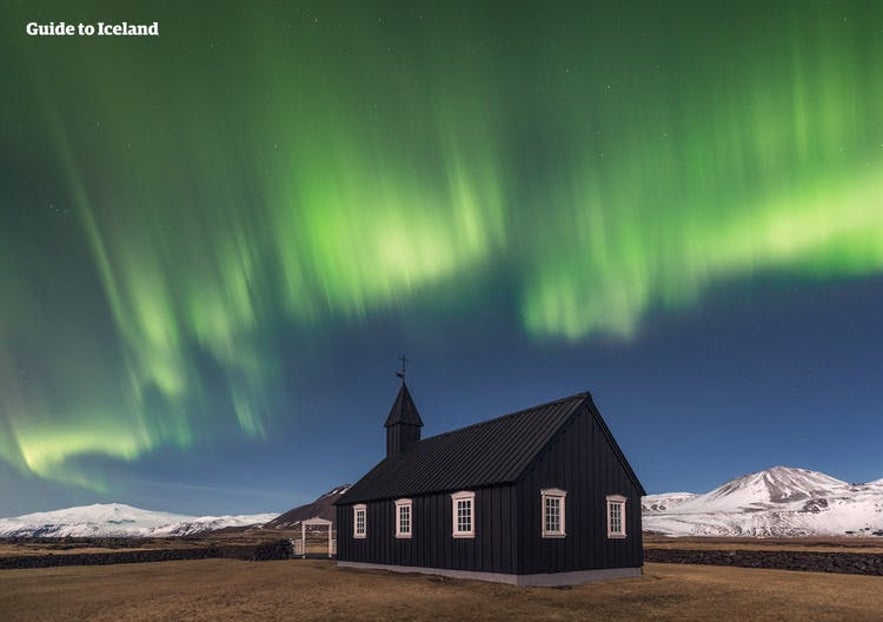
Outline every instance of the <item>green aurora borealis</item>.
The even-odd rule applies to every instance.
[[[284,352],[273,336],[281,328],[303,337],[395,312],[461,314],[492,305],[537,344],[590,342],[600,337],[628,345],[640,340],[643,319],[701,305],[707,288],[759,275],[826,281],[878,275],[883,265],[883,4],[867,2],[422,3],[258,3],[200,11],[195,3],[134,6],[60,3],[37,10],[29,2],[4,8],[2,41],[4,186],[0,220],[0,458],[22,474],[99,489],[106,485],[81,459],[99,455],[131,462],[160,447],[190,447],[225,431],[259,439],[274,434],[281,360],[298,352]],[[159,39],[26,37],[27,21],[160,21]]]

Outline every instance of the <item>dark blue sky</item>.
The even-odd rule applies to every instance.
[[[544,3],[540,6],[474,2],[262,2],[211,11],[149,3],[37,3],[5,5],[0,50],[3,102],[0,213],[0,516],[108,500],[193,514],[283,511],[363,475],[385,452],[383,422],[397,391],[396,358],[408,354],[408,380],[428,436],[588,389],[648,492],[706,491],[729,478],[777,464],[814,468],[851,482],[883,477],[879,419],[883,393],[883,126],[878,119],[883,83],[882,9],[865,2]],[[28,23],[159,22],[160,37],[28,36]]]

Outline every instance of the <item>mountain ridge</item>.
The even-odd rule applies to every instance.
[[[779,536],[783,537],[825,535],[883,535],[883,479],[861,484],[851,484],[817,471],[792,467],[776,466],[735,478],[704,494],[684,493],[667,493],[645,497],[642,503],[644,531],[676,536]]]
[[[333,503],[350,488],[351,484],[345,484],[336,487],[320,496],[314,502],[293,508],[268,521],[263,527],[267,529],[290,529],[302,521],[314,518],[322,518],[336,524],[336,509]]]
[[[45,512],[38,512],[14,517],[0,518],[0,537],[11,538],[50,537],[165,537],[191,535],[231,527],[242,527],[260,525],[273,518],[276,514],[206,516],[192,516],[159,511],[147,510],[120,503],[97,503]]]
[[[336,522],[334,502],[350,488],[349,483],[335,487],[312,502],[291,509],[281,514],[270,513],[251,515],[196,516],[159,511],[147,510],[120,503],[99,503],[0,519],[0,538],[65,537],[163,537],[186,536],[218,531],[241,530],[249,528],[274,529],[289,529],[304,520],[317,517]]]
[[[883,535],[883,478],[860,484],[851,484],[817,471],[785,466],[776,466],[737,477],[705,493],[678,492],[647,495],[642,500],[644,531],[666,535],[739,536]],[[119,503],[94,504],[0,519],[0,538],[47,537],[167,537],[191,535],[231,528],[287,529],[304,520],[317,517],[335,521],[333,502],[348,489],[349,485],[340,485],[321,495],[314,501],[279,514],[194,516],[142,509]]]

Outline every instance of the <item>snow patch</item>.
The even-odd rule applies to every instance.
[[[672,493],[667,493],[651,495],[647,495],[642,498],[642,510],[644,513],[653,512],[665,512],[677,506],[698,496],[696,493],[682,492],[674,492]]]

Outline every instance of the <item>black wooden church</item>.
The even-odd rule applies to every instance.
[[[340,565],[437,574],[525,585],[567,585],[598,579],[640,575],[643,562],[640,501],[644,490],[610,432],[588,391],[467,427],[421,440],[422,421],[404,380],[386,422],[387,456],[337,501],[337,557]]]

